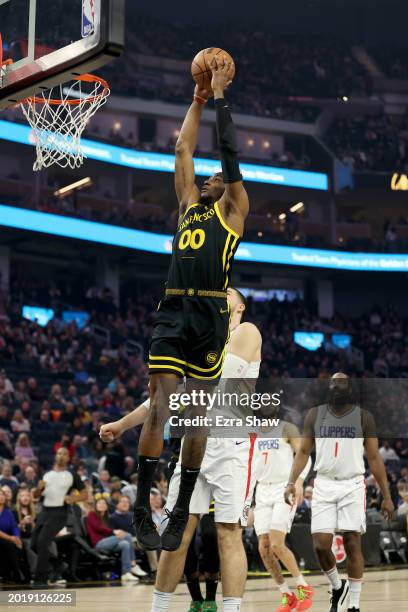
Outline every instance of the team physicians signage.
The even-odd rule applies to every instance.
[[[140,170],[174,173],[175,165],[175,155],[141,151],[120,147],[86,139],[82,139],[82,147],[84,155],[89,159]],[[322,173],[271,167],[256,164],[242,163],[240,167],[245,181],[292,187],[304,188],[322,191],[329,191],[328,175]],[[31,129],[27,126],[0,120],[0,138],[22,144],[35,145]],[[209,176],[221,170],[219,161],[213,159],[195,158],[195,171],[197,176]]]
[[[172,236],[83,220],[9,206],[0,204],[0,226],[71,238],[130,249],[170,255],[172,247]],[[408,272],[408,254],[358,253],[336,251],[242,242],[236,254],[236,260],[307,267],[365,271],[400,272]]]

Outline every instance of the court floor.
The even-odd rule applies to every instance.
[[[76,589],[76,612],[150,612],[153,587],[139,584],[138,585],[84,588]],[[366,573],[361,604],[361,612],[382,612],[386,610],[399,611],[408,610],[408,569],[383,569],[375,571],[370,571]],[[248,580],[243,607],[244,612],[272,612],[278,604],[279,595],[271,580],[266,578]],[[329,597],[327,583],[320,575],[310,576],[310,581],[316,591],[313,608],[317,612],[329,611]],[[174,596],[171,607],[171,612],[187,612],[190,599],[185,585],[180,585]],[[27,611],[27,607],[13,606],[13,610]],[[40,612],[43,606],[35,606],[36,611]],[[222,609],[221,598],[219,600],[221,611]],[[8,606],[0,607],[5,610]],[[57,608],[51,606],[53,610]]]

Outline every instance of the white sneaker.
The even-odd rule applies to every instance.
[[[148,575],[137,563],[136,565],[132,567],[131,572],[134,575],[138,577],[145,577]]]
[[[127,572],[121,576],[121,581],[124,582],[130,582],[137,583],[139,582],[139,578],[138,578],[131,573],[132,572]]]

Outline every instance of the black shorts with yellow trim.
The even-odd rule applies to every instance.
[[[229,339],[229,326],[230,312],[226,298],[177,296],[167,296],[160,302],[156,315],[156,319],[150,345],[149,364],[149,373],[173,373],[181,377],[185,377],[217,383],[221,375],[225,356],[226,346]]]

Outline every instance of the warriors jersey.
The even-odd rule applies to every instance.
[[[240,240],[239,235],[228,227],[222,218],[217,201],[213,207],[197,203],[190,205],[182,217],[173,241],[172,256],[167,283],[167,289],[192,289],[218,291],[225,291],[228,287],[232,262]]]
[[[328,405],[322,405],[317,408],[317,413],[315,425],[315,436],[316,456],[315,471],[320,475],[339,480],[349,479],[365,473],[364,456],[364,440],[361,421],[362,417],[360,406],[354,405],[345,415],[337,416]]]

